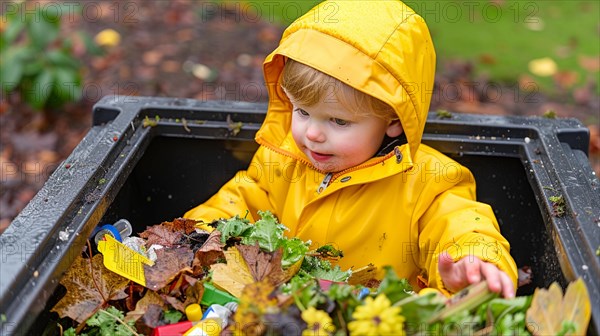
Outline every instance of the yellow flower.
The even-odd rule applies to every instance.
[[[367,297],[364,304],[357,307],[352,316],[353,320],[347,325],[351,335],[404,335],[404,331],[403,327],[404,317],[400,314],[401,308],[392,306],[388,298],[384,294],[380,294],[374,299],[371,297]]]
[[[331,319],[327,313],[321,310],[318,310],[313,307],[310,307],[302,312],[301,316],[303,320],[307,323],[307,327],[302,333],[303,336],[312,336],[329,335],[335,331],[335,327],[333,324]]]

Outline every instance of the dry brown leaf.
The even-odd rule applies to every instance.
[[[171,304],[176,309],[184,313],[186,307],[190,304],[195,303],[199,303],[204,290],[202,283],[195,278],[185,273],[181,273],[175,281],[169,285],[170,291],[169,293],[162,296],[164,300]]]
[[[252,276],[256,282],[266,279],[276,286],[285,281],[286,276],[281,266],[282,250],[280,249],[272,253],[261,252],[258,244],[253,246],[247,245],[240,245],[236,246],[244,260]]]
[[[153,328],[155,328],[164,324],[161,320],[161,316],[163,315],[163,305],[153,304],[149,304],[146,309],[146,311],[142,318],[137,321],[136,326],[137,330],[147,335],[151,333]]]
[[[186,288],[185,293],[185,295],[186,299],[184,303],[184,307],[186,307],[191,304],[196,303],[200,303],[203,295],[204,293],[204,287],[202,282],[200,281],[196,281],[194,284],[188,280],[190,283],[190,286]],[[190,278],[197,280],[196,279],[192,277],[191,277]],[[186,275],[184,276],[188,277],[190,276]]]
[[[220,259],[224,259],[225,257],[223,253],[223,246],[220,241],[221,239],[221,234],[219,230],[214,230],[209,236],[205,242],[199,250],[195,254],[194,259],[192,263],[193,275],[195,276],[199,276],[204,273],[204,269],[216,263]]]
[[[479,61],[481,64],[492,65],[496,64],[497,62],[497,61],[493,54],[485,53],[479,55]]]
[[[567,89],[571,87],[577,83],[579,79],[579,73],[578,73],[574,71],[560,71],[556,73],[555,73],[553,77],[555,82],[561,87],[563,88],[567,88]]]
[[[178,310],[182,312],[184,312],[186,307],[183,302],[172,296],[164,295],[162,295],[162,296],[166,302],[170,304],[173,308]]]
[[[157,255],[157,259],[153,267],[144,264],[144,268],[146,279],[146,287],[152,290],[157,291],[169,284],[179,274],[185,272],[192,272],[190,265],[193,259],[193,254],[192,250],[184,246],[173,248],[164,248],[156,251]]]
[[[600,127],[597,125],[590,124],[588,126],[590,134],[590,144],[589,149],[590,153],[596,153],[600,152]]]
[[[133,282],[130,282],[126,290],[126,292],[128,296],[125,300],[125,305],[128,310],[131,311],[135,310],[137,303],[143,296],[146,289],[145,287],[132,281]]]
[[[183,233],[181,232],[172,231],[171,229],[162,225],[155,225],[150,227],[149,227],[144,231],[139,234],[140,237],[147,239],[146,245],[149,246],[156,244],[169,247],[176,245],[180,240]]]
[[[125,290],[129,282],[129,280],[105,268],[103,264],[103,255],[97,254],[92,259],[92,268],[90,271],[90,260],[79,256],[77,257],[60,282],[67,290],[66,295],[53,307],[51,311],[56,312],[62,317],[67,316],[76,321],[82,323],[100,308],[110,300],[116,300],[123,299],[127,297]]]
[[[598,56],[593,57],[595,56],[590,57],[581,55],[578,60],[581,67],[585,70],[592,72],[596,72],[600,71],[600,57]]]
[[[160,224],[174,232],[184,232],[185,234],[189,234],[195,231],[196,225],[198,221],[192,219],[182,218],[177,218],[170,222],[164,222]]]
[[[162,309],[165,305],[164,301],[158,293],[149,290],[137,303],[134,310],[127,312],[125,318],[125,322],[137,321],[140,318],[147,312],[149,306],[153,304],[154,305],[159,305]]]

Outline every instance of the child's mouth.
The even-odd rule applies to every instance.
[[[311,156],[315,161],[319,162],[323,162],[329,160],[329,159],[334,156],[331,154],[325,154],[312,151],[309,150]]]

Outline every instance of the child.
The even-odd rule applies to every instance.
[[[240,171],[209,200],[186,213],[185,217],[210,222],[215,219],[241,215],[256,220],[258,210],[271,210],[289,230],[288,235],[312,241],[314,246],[333,244],[345,253],[339,264],[343,268],[359,268],[371,263],[377,266],[392,265],[400,278],[407,278],[416,290],[428,286],[452,293],[472,283],[487,279],[489,288],[507,297],[514,296],[517,270],[509,251],[509,244],[501,235],[493,212],[489,206],[475,201],[474,177],[466,168],[433,149],[420,143],[428,111],[434,79],[435,55],[430,35],[423,20],[400,1],[340,1],[322,3],[294,22],[284,33],[278,48],[265,59],[264,72],[270,95],[268,113],[255,139],[260,145],[247,171]]]

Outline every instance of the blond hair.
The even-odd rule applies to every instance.
[[[282,72],[280,84],[287,93],[292,97],[295,102],[301,105],[312,106],[320,102],[338,102],[345,108],[361,116],[374,116],[386,120],[398,119],[396,113],[389,105],[374,97],[355,89],[335,78],[304,64],[291,59],[287,59]]]

